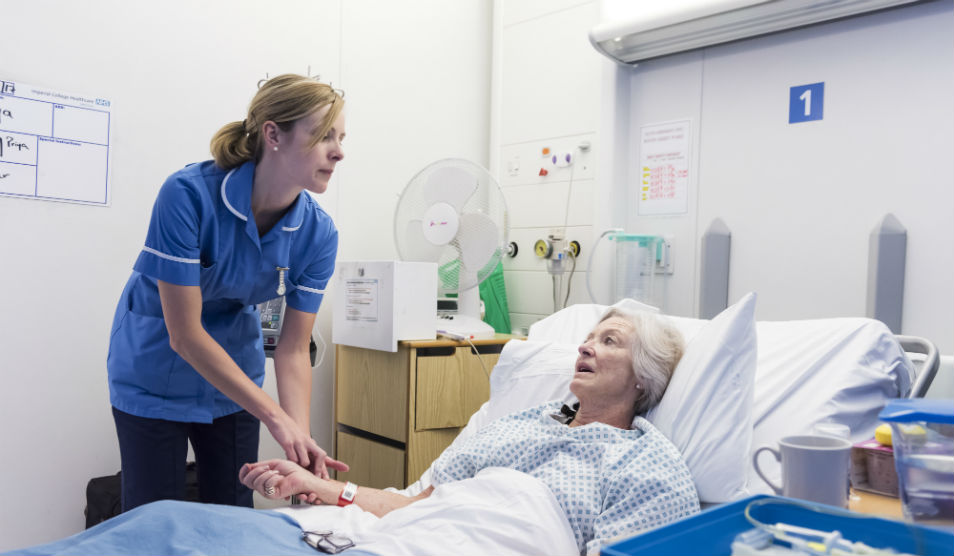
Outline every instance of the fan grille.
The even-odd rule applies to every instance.
[[[440,295],[455,293],[477,286],[495,270],[506,249],[509,224],[505,200],[502,192],[490,173],[480,165],[464,159],[445,159],[430,164],[413,177],[403,191],[397,205],[394,221],[394,235],[399,256],[402,260],[436,262],[438,266]],[[426,216],[436,203],[447,203],[454,208],[459,219],[457,233],[445,244],[436,244],[425,235],[426,226],[444,223],[427,221]]]

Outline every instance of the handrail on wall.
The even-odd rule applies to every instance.
[[[731,239],[731,232],[726,224],[719,218],[715,218],[701,238],[700,277],[699,318],[708,319],[713,318],[728,307],[729,267]]]
[[[901,333],[906,255],[906,229],[894,215],[889,213],[884,216],[869,236],[868,276],[867,283],[866,316],[884,322],[895,335]],[[731,248],[731,231],[721,218],[715,218],[701,238],[699,318],[712,319],[728,306],[729,268]]]
[[[884,322],[894,334],[900,334],[902,330],[902,320],[906,255],[906,229],[894,215],[889,213],[885,215],[871,233],[869,237],[868,277],[867,285],[866,316]]]

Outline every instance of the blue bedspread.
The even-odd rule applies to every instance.
[[[299,555],[316,556],[317,552],[301,540],[301,530],[296,522],[288,516],[276,512],[228,506],[177,501],[160,501],[145,505],[115,517],[73,536],[48,544],[12,551],[6,554],[24,555],[160,555]]]

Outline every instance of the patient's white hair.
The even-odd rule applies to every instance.
[[[611,306],[598,322],[614,317],[622,318],[632,324],[635,336],[632,348],[632,359],[633,371],[641,387],[641,395],[635,402],[636,415],[644,415],[659,403],[667,388],[676,366],[684,353],[685,345],[683,336],[667,318],[644,312],[632,312]]]

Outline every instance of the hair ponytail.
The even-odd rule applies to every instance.
[[[230,122],[217,131],[211,140],[210,148],[214,161],[220,168],[229,169],[236,167],[253,158],[254,154],[249,147],[249,138],[242,122]]]

